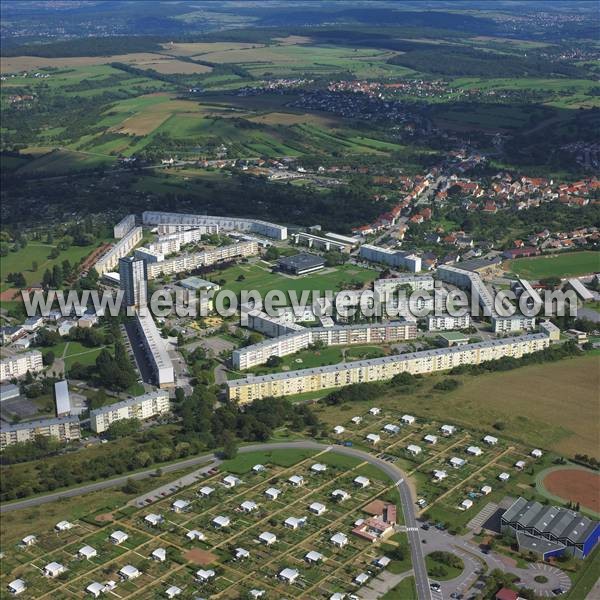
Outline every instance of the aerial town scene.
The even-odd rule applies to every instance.
[[[1,0],[0,40],[0,599],[279,600],[600,600],[600,4],[590,0],[254,0]]]

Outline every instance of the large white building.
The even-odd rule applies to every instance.
[[[417,330],[416,322],[410,321],[395,321],[386,323],[363,324],[344,326],[339,325],[331,327],[309,327],[233,351],[232,356],[233,365],[237,369],[246,369],[266,363],[270,356],[283,357],[307,348],[318,341],[326,346],[364,344],[382,344],[416,338]]]
[[[320,249],[326,251],[334,250],[347,253],[351,251],[354,245],[343,241],[315,235],[310,233],[300,232],[301,233],[292,234],[292,238],[295,244],[300,244],[308,246],[310,248]]]
[[[11,425],[0,424],[0,449],[15,443],[32,441],[38,436],[53,437],[62,442],[67,442],[80,439],[80,424],[77,416],[64,416],[64,417],[45,419],[34,421],[29,421]]]
[[[438,278],[442,281],[456,286],[465,289],[470,292],[472,296],[476,296],[479,305],[483,312],[483,316],[487,317],[491,319],[493,331],[496,333],[512,333],[524,330],[532,330],[535,326],[535,318],[531,317],[526,317],[521,314],[516,314],[509,316],[502,316],[496,312],[492,295],[481,278],[478,273],[456,267],[449,265],[443,265],[438,268],[436,273]]]
[[[160,262],[147,264],[148,278],[151,279],[164,275],[168,275],[190,271],[200,267],[207,266],[220,262],[237,258],[241,258],[258,254],[258,243],[255,241],[245,241],[215,248],[201,252],[192,253],[174,257]]]
[[[180,225],[196,227],[198,226],[217,225],[224,230],[235,231],[243,231],[265,236],[279,240],[283,240],[287,239],[287,227],[260,220],[243,218],[187,214],[181,213],[171,213],[155,211],[145,211],[142,216],[144,225],[158,225],[162,224],[171,225]]]
[[[144,314],[136,314],[136,322],[138,330],[142,338],[146,356],[150,362],[156,382],[157,386],[161,388],[172,387],[175,383],[174,367],[168,352],[165,341],[161,336],[159,331],[151,315],[147,312]]]
[[[399,250],[388,249],[369,244],[365,244],[360,247],[359,257],[364,260],[371,262],[386,264],[392,267],[403,268],[413,272],[421,272],[421,258],[416,254]]]
[[[138,308],[147,306],[147,269],[146,262],[140,258],[128,257],[119,259],[120,288],[124,293],[124,298],[125,306],[132,306]]]
[[[15,378],[23,377],[28,372],[35,373],[40,371],[44,368],[41,351],[36,350],[11,356],[0,360],[0,382]]]
[[[114,226],[114,231],[113,235],[115,239],[121,239],[135,227],[135,215],[131,214],[125,216],[121,221]]]
[[[421,290],[433,291],[434,287],[434,280],[432,276],[428,275],[417,275],[407,274],[392,278],[377,279],[373,284],[373,290],[382,297],[387,294],[391,294],[404,287],[408,287],[412,290],[418,291]]]
[[[465,313],[464,315],[458,316],[453,316],[449,314],[428,316],[428,331],[460,330],[470,327],[471,322],[470,313]]]
[[[163,391],[155,391],[123,401],[109,405],[90,411],[90,426],[92,430],[97,433],[101,433],[107,430],[111,423],[121,420],[135,418],[141,420],[145,420],[166,413],[170,410],[170,403],[168,393]]]
[[[124,257],[133,251],[135,247],[142,241],[143,233],[142,227],[135,227],[127,233],[113,246],[103,255],[97,261],[94,266],[95,270],[101,275],[109,271],[113,271],[118,264],[120,258]]]
[[[295,371],[291,371],[259,376],[252,376],[227,382],[229,398],[242,404],[266,397],[276,397],[323,390],[365,382],[388,380],[400,373],[423,374],[452,369],[457,366],[467,364],[476,364],[505,357],[521,358],[523,355],[543,350],[549,346],[549,339],[546,335],[539,333],[516,337],[499,339],[447,348],[428,350],[367,360],[351,362]]]
[[[134,250],[134,256],[136,259],[143,260],[148,263],[152,263],[161,262],[165,259],[164,253],[153,248],[147,247],[141,247]]]

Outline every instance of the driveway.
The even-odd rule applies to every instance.
[[[444,598],[449,598],[450,593],[455,592],[465,594],[475,583],[478,577],[476,572],[482,568],[484,562],[490,570],[499,569],[505,572],[510,572],[520,578],[520,586],[533,589],[537,595],[549,597],[553,595],[551,590],[559,587],[566,591],[572,586],[569,577],[559,569],[544,563],[532,563],[526,568],[517,567],[516,562],[511,558],[492,551],[484,555],[478,545],[471,540],[471,534],[460,536],[453,536],[445,531],[440,531],[432,527],[427,531],[421,530],[422,541],[426,555],[434,551],[442,551],[449,552],[458,556],[464,561],[465,569],[457,578],[447,581],[439,581],[441,588],[441,593],[432,592],[433,600],[440,600]],[[537,583],[534,578],[541,575],[547,579],[547,583]]]

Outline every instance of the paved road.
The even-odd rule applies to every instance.
[[[414,499],[404,473],[396,466],[358,449],[334,445],[329,446],[308,440],[293,442],[282,442],[252,445],[241,447],[238,452],[242,454],[257,451],[269,451],[281,449],[297,449],[331,450],[337,453],[358,458],[378,467],[394,481],[400,496],[410,547],[416,587],[419,600],[431,600],[429,585],[418,525],[416,520]],[[99,490],[124,484],[128,478],[141,479],[148,477],[154,473],[156,469],[150,469],[145,471],[123,476],[106,481],[89,484],[72,489],[2,505],[0,511],[2,513],[38,505]],[[208,462],[218,464],[219,458],[213,454],[207,454],[162,467],[163,474]]]

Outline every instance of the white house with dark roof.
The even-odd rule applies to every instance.
[[[320,474],[326,472],[327,468],[325,464],[317,463],[312,465],[310,469],[312,472]]]
[[[179,513],[187,511],[190,507],[191,503],[187,501],[182,499],[177,499],[179,500],[175,500],[172,504],[171,507],[174,512]]]
[[[367,477],[361,476],[357,476],[353,481],[354,485],[361,488],[365,488],[369,486],[370,485],[370,481]]]
[[[69,530],[75,526],[71,523],[65,520],[58,522],[55,526],[55,530],[60,532]]]
[[[55,578],[57,577],[66,571],[66,567],[60,563],[52,561],[44,567],[43,572],[44,576],[50,578]]]
[[[400,427],[394,424],[387,424],[382,428],[384,432],[388,433],[390,435],[395,435],[399,433],[400,431]]]
[[[152,513],[145,516],[144,521],[150,525],[154,527],[158,526],[159,525],[164,521],[163,517],[159,514],[156,514]]]
[[[351,497],[349,493],[345,491],[340,489],[336,489],[331,493],[331,497],[335,500],[339,502],[342,502],[349,499]]]
[[[323,560],[323,556],[322,554],[318,552],[313,550],[314,551],[309,551],[304,557],[307,562],[314,564],[318,563]]]
[[[424,441],[432,445],[434,445],[436,444],[438,440],[437,436],[430,434],[428,434],[423,437]]]
[[[124,565],[118,572],[122,579],[127,580],[131,580],[135,579],[141,575],[141,572],[135,567],[131,565]]]
[[[449,436],[453,435],[456,431],[456,427],[452,425],[446,424],[445,424],[440,427],[440,432],[445,436]]]
[[[190,540],[191,541],[204,541],[206,538],[205,534],[199,531],[199,530],[194,529],[189,531],[186,534],[186,538]]]
[[[348,539],[346,535],[340,532],[337,533],[330,537],[330,542],[335,546],[339,548],[343,548],[348,543]]]
[[[129,536],[124,532],[120,530],[118,530],[110,534],[109,539],[113,544],[118,545],[122,543],[127,540]]]
[[[157,548],[151,553],[150,558],[158,562],[165,562],[166,558],[166,550],[163,548]]]
[[[294,584],[297,580],[299,576],[299,572],[295,569],[289,568],[285,568],[279,572],[278,577],[283,582],[290,584]]]
[[[229,517],[220,515],[214,518],[213,517],[212,523],[215,528],[220,528],[229,527],[231,523],[231,519]]]
[[[309,511],[319,516],[325,513],[327,509],[325,505],[321,503],[317,502],[313,502],[309,507]]]
[[[374,445],[378,444],[381,440],[381,438],[378,434],[370,433],[366,435],[365,439],[370,443]]]
[[[495,437],[490,435],[487,435],[483,437],[483,442],[489,445],[496,445],[498,442],[498,438]]]
[[[240,504],[240,508],[243,512],[250,513],[258,509],[258,505],[255,502],[248,500],[245,501]]]
[[[180,588],[176,586],[171,586],[165,590],[165,594],[167,598],[172,599],[181,594],[183,590]]]
[[[416,422],[416,418],[415,417],[411,415],[406,414],[401,417],[401,422],[405,424],[410,425],[414,424]]]
[[[479,456],[483,454],[482,449],[476,446],[469,446],[466,450],[467,453],[474,456]]]
[[[241,484],[241,480],[238,478],[232,475],[228,475],[223,478],[222,483],[225,487],[229,488],[233,488],[240,484]]]
[[[340,435],[345,432],[345,428],[343,426],[339,425],[333,428],[333,430],[336,435]]]
[[[199,569],[196,573],[196,580],[201,583],[205,583],[216,576],[216,572],[211,569],[206,570],[204,569]]]
[[[296,487],[302,486],[304,483],[304,479],[302,476],[296,475],[292,475],[292,476],[288,478],[288,482],[292,485]]]
[[[37,537],[34,535],[27,535],[21,540],[20,544],[23,546],[31,546],[37,543]]]
[[[250,555],[249,551],[241,547],[239,547],[235,549],[234,559],[238,561],[247,559]]]
[[[406,448],[407,452],[414,456],[421,454],[422,450],[420,446],[413,444],[409,444]]]
[[[454,457],[450,458],[449,462],[453,468],[459,468],[463,467],[466,463],[466,460],[462,458],[458,457]]]

